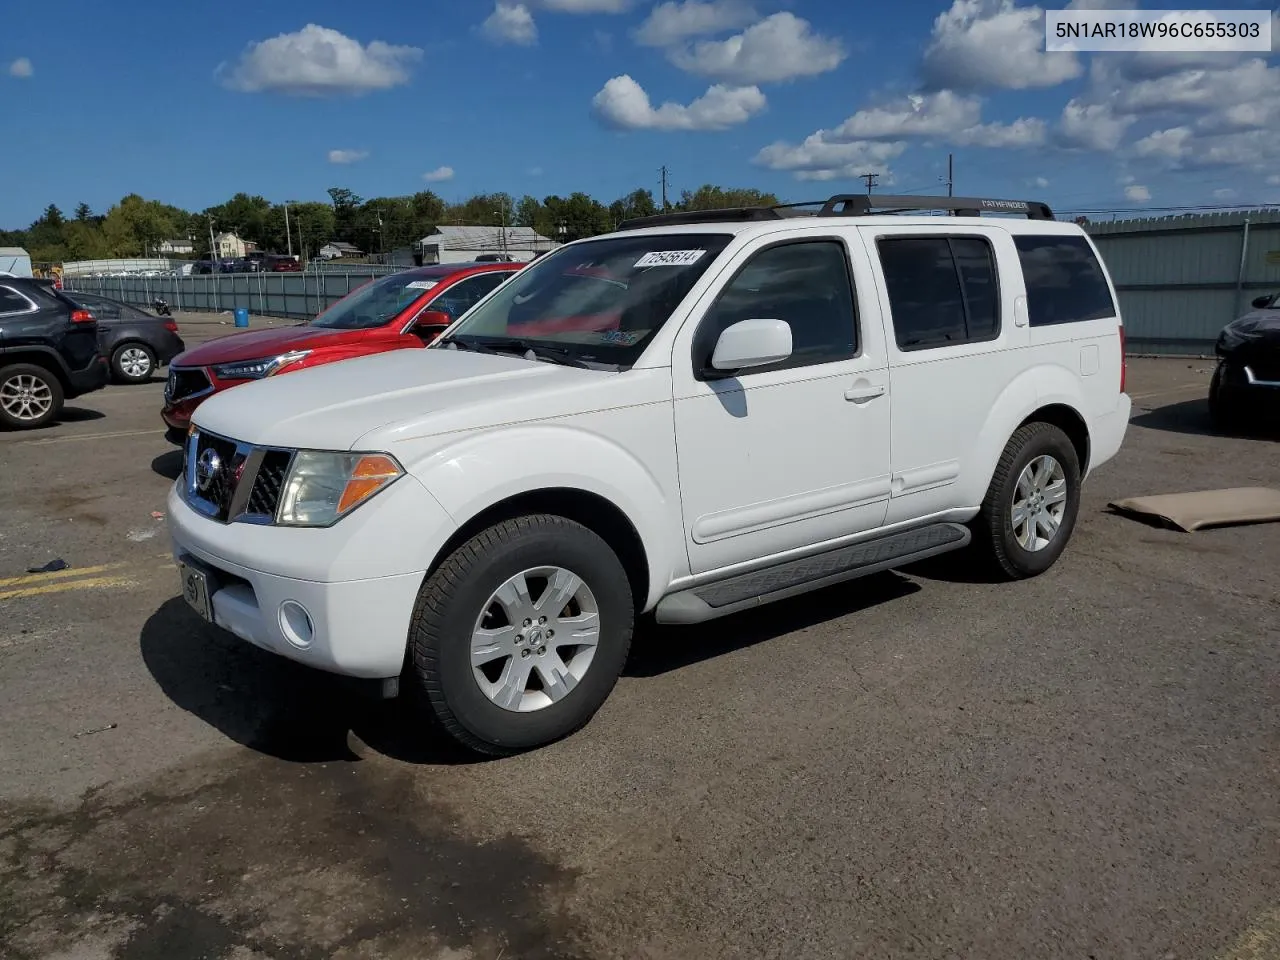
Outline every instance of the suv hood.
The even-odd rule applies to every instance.
[[[337,345],[340,341],[332,338],[358,337],[368,331],[333,329],[313,326],[308,323],[290,326],[231,334],[205,343],[186,351],[172,362],[178,366],[204,366],[272,357],[292,350],[313,348],[326,345]]]
[[[590,399],[581,392],[584,385],[606,382],[618,374],[526,360],[515,355],[493,355],[441,349],[395,351],[323,365],[249,383],[213,395],[200,405],[193,418],[198,428],[241,441],[265,445],[322,449],[383,449],[398,440],[579,412]],[[553,394],[564,394],[562,402],[548,401]]]
[[[1264,350],[1268,352],[1280,352],[1280,310],[1272,309],[1252,311],[1227,324],[1221,332],[1216,344],[1216,352],[1221,356],[1228,356],[1244,351],[1252,353],[1258,350]]]

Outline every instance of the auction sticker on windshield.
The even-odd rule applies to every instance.
[[[438,281],[434,280],[416,280],[406,284],[404,289],[423,290],[429,290],[438,285]]]
[[[690,265],[698,261],[707,251],[699,249],[697,250],[674,250],[649,252],[642,256],[635,264],[635,268],[654,266],[681,266]]]

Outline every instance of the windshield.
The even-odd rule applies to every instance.
[[[311,321],[312,326],[335,329],[366,329],[380,326],[391,320],[415,300],[425,294],[439,283],[439,279],[427,278],[409,273],[400,273],[387,276],[372,282],[344,297]]]
[[[544,256],[515,276],[459,324],[442,345],[452,341],[484,343],[514,337],[531,345],[549,347],[582,360],[621,366],[632,365],[693,286],[732,239],[732,234],[682,234],[619,236],[575,244]]]

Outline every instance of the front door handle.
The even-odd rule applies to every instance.
[[[868,384],[853,387],[845,391],[844,396],[846,400],[861,404],[882,396],[886,393],[886,387],[882,385],[872,385]]]

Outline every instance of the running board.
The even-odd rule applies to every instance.
[[[971,540],[970,529],[959,523],[938,523],[846,546],[801,559],[783,563],[668,595],[659,602],[655,611],[657,622],[668,624],[693,624],[725,616],[739,611],[801,594],[840,582],[872,574],[965,547]]]

